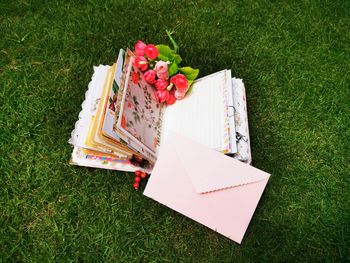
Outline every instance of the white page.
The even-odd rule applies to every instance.
[[[223,151],[231,145],[226,143],[228,135],[228,122],[225,117],[226,109],[225,109],[227,101],[225,89],[227,89],[227,70],[223,70],[200,79],[196,80],[193,85],[191,93],[187,95],[183,100],[179,100],[173,105],[166,107],[163,117],[161,143],[166,138],[167,134],[170,130],[207,146],[213,149]]]

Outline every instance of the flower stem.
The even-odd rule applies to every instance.
[[[177,44],[174,39],[173,39],[171,35],[173,32],[171,32],[168,30],[166,30],[166,32],[174,48],[175,53],[178,54],[179,54],[179,48]]]

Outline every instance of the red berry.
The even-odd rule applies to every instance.
[[[134,189],[138,189],[139,187],[139,183],[137,182],[136,181],[133,185]]]
[[[141,179],[140,177],[135,177],[135,182],[139,183]]]
[[[141,176],[141,172],[142,173],[140,170],[136,170],[138,171],[135,171],[135,175],[137,176]]]
[[[144,172],[141,173],[141,178],[144,178],[142,179],[146,178],[147,174]]]

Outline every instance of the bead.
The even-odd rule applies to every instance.
[[[141,178],[137,176],[136,178],[135,176],[135,182],[139,183],[141,179]]]

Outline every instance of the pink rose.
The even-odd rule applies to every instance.
[[[155,66],[154,70],[158,73],[163,73],[168,72],[168,66],[167,62],[162,61],[158,61]]]
[[[166,80],[169,78],[168,71],[168,66],[167,62],[162,61],[158,61],[160,62],[157,62],[154,69],[157,73],[158,78],[160,78]]]
[[[145,52],[145,50],[144,50],[146,46],[147,45],[143,42],[139,40],[135,45],[134,49],[136,54],[139,56],[144,56]]]
[[[181,90],[176,90],[174,95],[176,99],[180,100],[184,98],[186,94],[186,92],[187,90],[183,92],[179,91]]]
[[[165,90],[168,86],[169,84],[167,80],[161,79],[160,78],[158,79],[157,80],[155,84],[156,89],[159,90]]]
[[[186,92],[188,88],[188,81],[184,75],[179,73],[180,74],[177,74],[170,79],[170,82],[173,83],[180,92]]]
[[[154,84],[156,81],[156,72],[153,70],[149,70],[144,73],[144,77],[147,83],[152,84]]]
[[[168,80],[169,76],[168,72],[162,73],[157,72],[158,79],[159,78],[164,80]]]
[[[167,105],[173,105],[176,101],[176,99],[174,95],[174,89],[170,91],[169,96],[169,97],[166,101]]]
[[[146,58],[142,56],[137,56],[134,61],[134,66],[138,68],[142,71],[144,71],[148,68],[148,64]]]
[[[153,60],[157,58],[159,54],[159,52],[156,47],[152,44],[148,44],[145,48],[145,50],[144,48],[145,53],[149,59]]]
[[[158,99],[160,103],[162,103],[168,100],[169,98],[169,91],[165,89],[166,90],[157,90],[156,92],[156,96]]]

